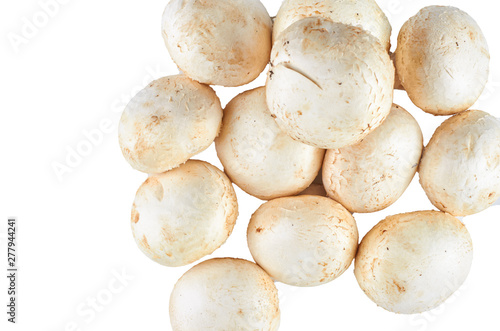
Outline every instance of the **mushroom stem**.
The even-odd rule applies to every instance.
[[[394,89],[397,90],[405,90],[399,78],[397,70],[395,63],[395,53],[391,52],[389,52],[390,57],[395,69],[395,74]]]

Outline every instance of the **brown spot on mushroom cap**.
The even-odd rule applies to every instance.
[[[163,186],[157,178],[153,176],[151,176],[146,180],[144,184],[145,186],[149,186],[149,190],[151,190],[158,201],[160,201],[163,199],[164,191]]]
[[[393,283],[396,287],[399,292],[405,292],[406,290],[404,286],[402,286],[397,282],[395,281],[397,280],[393,280]]]
[[[132,207],[131,218],[132,222],[135,224],[139,221],[140,217],[140,215],[136,208],[135,202]]]

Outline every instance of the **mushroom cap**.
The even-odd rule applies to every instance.
[[[355,275],[360,286],[367,296],[378,305],[391,312],[407,314],[419,313],[430,310],[440,305],[458,289],[466,279],[470,269],[473,255],[472,242],[466,227],[457,219],[446,213],[434,211],[420,211],[390,216],[377,224],[363,239],[358,249],[355,262]]]
[[[338,203],[328,198],[319,196],[303,196],[279,198],[265,203],[252,215],[247,231],[247,236],[250,252],[257,263],[272,277],[276,280],[293,286],[315,286],[327,283],[340,276],[350,265],[356,253],[358,242],[358,232],[356,222],[350,213]]]
[[[226,173],[234,183],[246,192],[261,199],[271,199],[284,196],[296,195],[311,184],[320,170],[324,154],[323,150],[304,144],[294,140],[281,131],[267,108],[264,87],[260,87],[243,93],[237,96],[225,107],[222,130],[215,142],[217,153]]]
[[[424,150],[419,169],[420,182],[429,199],[434,206],[441,210],[457,216],[465,216],[480,212],[495,203],[500,197],[500,121],[487,113],[479,110],[471,110],[456,115],[444,121],[434,134]]]
[[[253,81],[264,69],[269,61],[272,40],[272,21],[266,9],[259,0],[208,0],[204,1],[190,0],[171,0],[167,5],[163,15],[162,24],[162,33],[167,48],[173,60],[186,75],[202,83],[226,86],[239,86]]]
[[[271,58],[271,65],[266,86],[267,103],[270,111],[276,116],[276,120],[281,129],[294,139],[319,148],[330,149],[339,148],[356,143],[381,124],[391,110],[394,80],[394,68],[388,54],[375,37],[360,28],[334,22],[321,18],[305,18],[291,25],[280,34],[273,47]]]
[[[170,298],[170,319],[173,331],[232,330],[252,331],[257,330],[275,331],[279,329],[280,315],[277,290],[272,280],[260,267],[253,263],[245,260],[229,258],[218,258],[205,261],[193,267],[182,276],[175,285]]]
[[[195,160],[190,160],[178,168],[164,173],[150,176],[141,186],[137,192],[132,209],[131,222],[133,235],[138,246],[143,253],[156,262],[166,266],[180,266],[189,264],[213,252],[223,244],[232,232],[238,213],[238,206],[235,192],[229,179],[220,170],[206,162]]]
[[[406,22],[401,29],[398,38],[398,44],[395,54],[398,76],[413,103],[426,112],[436,115],[449,115],[469,109],[480,96],[487,82],[489,71],[489,63],[490,57],[486,40],[481,30],[475,21],[466,13],[454,7],[438,6],[431,6],[424,8]]]
[[[421,130],[416,120],[404,109],[394,104],[388,117],[382,124],[357,144],[334,150],[328,150],[325,157],[323,168],[323,180],[328,196],[337,201],[352,212],[365,213],[379,211],[394,203],[404,192],[412,180],[417,170],[423,147],[423,139]]]
[[[219,99],[211,87],[198,83],[183,75],[162,78],[154,81],[136,95],[125,108],[119,124],[119,141],[122,152],[125,158],[134,169],[147,173],[161,173],[177,167],[193,156],[208,148],[218,134],[222,119],[222,110]]]
[[[388,52],[390,47],[391,26],[386,16],[374,0],[328,0],[320,2],[316,0],[285,0],[282,4],[274,21],[273,34],[273,40],[277,40],[280,33],[293,23],[307,17],[317,16],[326,18],[332,21],[360,27],[375,36]]]

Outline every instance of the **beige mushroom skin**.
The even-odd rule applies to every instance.
[[[266,9],[259,0],[171,0],[167,5],[163,15],[162,24],[162,33],[167,48],[173,60],[184,73],[195,80],[208,84],[227,86],[239,86],[253,81],[264,69],[269,61],[272,38],[272,21]]]
[[[397,105],[393,105],[391,112],[385,121],[359,143],[339,149],[327,151],[323,166],[323,183],[329,197],[340,203],[351,212],[364,213],[379,211],[393,204],[404,192],[412,180],[417,170],[423,147],[423,138],[421,130],[416,120],[404,109]]]
[[[439,209],[456,216],[465,216],[480,212],[495,203],[500,197],[500,121],[487,113],[479,110],[470,110],[454,116],[444,121],[434,134],[424,151],[419,168],[420,182],[431,203]]]
[[[189,264],[211,253],[223,244],[232,232],[238,213],[238,206],[235,192],[229,179],[220,170],[206,162],[195,160],[190,160],[178,168],[164,173],[150,176],[141,186],[138,190],[133,204],[131,218],[132,232],[138,246],[143,253],[154,261],[166,266],[181,266]]]
[[[386,16],[374,0],[328,0],[324,1],[310,0],[284,0],[274,21],[273,34],[273,40],[277,40],[280,33],[292,24],[301,19],[309,17],[324,17],[332,21],[359,27],[370,33],[377,38],[388,52],[390,47],[391,26]]]
[[[486,40],[479,26],[468,14],[454,7],[436,6],[431,6],[424,8],[406,22],[401,29],[398,38],[398,43],[395,55],[397,71],[400,81],[413,103],[426,112],[436,115],[451,115],[469,109],[480,96],[487,82],[489,71],[489,63],[490,57]]]
[[[388,54],[375,37],[360,28],[337,23],[321,18],[305,18],[293,24],[281,33],[273,47],[271,58],[271,67],[266,86],[266,94],[268,107],[282,130],[295,140],[320,148],[327,149],[341,148],[358,142],[374,129],[379,126],[389,113],[392,105],[394,78],[394,67]]]
[[[215,142],[217,153],[226,173],[234,183],[250,195],[267,200],[284,196],[295,195],[310,185],[320,170],[325,151],[296,141],[281,131],[267,108],[264,87],[242,93],[236,97],[225,107],[222,130]]]
[[[247,231],[247,238],[250,251],[255,261],[272,277],[276,280],[293,286],[315,286],[325,284],[340,276],[350,265],[356,253],[358,242],[358,232],[356,222],[350,213],[338,203],[326,197],[306,195],[302,196],[275,199],[263,204],[252,216]]]
[[[267,331],[274,331],[279,329],[280,315],[277,290],[272,280],[260,267],[253,263],[245,260],[228,258],[218,258],[205,261],[192,268],[183,275],[175,285],[170,297],[170,319],[173,331],[233,330],[250,331],[260,330]]]
[[[473,251],[471,238],[465,226],[457,219],[446,213],[434,211],[421,211],[391,216],[380,222],[363,238],[357,253],[355,263],[355,275],[360,286],[367,296],[379,306],[391,312],[406,314],[415,314],[430,310],[440,305],[460,287],[467,277],[472,263]]]
[[[183,75],[162,78],[152,82],[131,100],[122,114],[119,125],[119,141],[122,152],[125,158],[134,169],[147,173],[161,173],[177,167],[193,156],[208,148],[218,134],[222,119],[222,110],[220,102],[212,88],[194,81]]]

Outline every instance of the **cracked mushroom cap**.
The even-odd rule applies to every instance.
[[[326,197],[306,195],[302,196],[280,198],[264,203],[252,216],[247,231],[247,236],[250,252],[257,263],[272,277],[276,280],[293,286],[315,286],[328,283],[341,275],[350,265],[355,255],[358,244],[358,232],[356,222],[350,213],[338,203]]]
[[[391,216],[379,223],[367,233],[359,246],[355,261],[355,275],[360,286],[367,296],[379,306],[391,312],[407,314],[421,313],[432,309],[440,305],[461,286],[467,277],[472,263],[473,251],[471,238],[465,226],[456,218],[443,212],[433,211],[419,211]]]
[[[137,192],[132,209],[131,223],[133,235],[140,250],[154,261],[166,266],[181,266],[189,264],[213,252],[223,244],[232,232],[238,213],[236,194],[229,179],[220,170],[206,162],[195,160],[190,160],[178,168],[164,173],[150,176],[141,186]]]
[[[489,63],[490,57],[486,40],[479,26],[468,14],[455,7],[437,6],[431,6],[424,8],[406,22],[401,29],[398,38],[398,43],[395,55],[397,71],[400,81],[413,103],[426,112],[436,115],[451,115],[469,109],[480,96],[487,82],[489,71]]]
[[[359,143],[339,149],[327,151],[323,166],[323,182],[328,196],[337,201],[352,212],[365,213],[379,211],[393,204],[404,192],[412,180],[417,170],[423,147],[423,139],[421,130],[416,120],[404,109],[394,104],[391,111],[385,121]]]
[[[232,330],[251,331],[258,330],[273,331],[278,330],[280,319],[280,314],[277,290],[271,278],[256,264],[245,260],[229,258],[218,258],[205,261],[192,268],[183,275],[175,285],[170,297],[170,321],[174,331]]]
[[[147,173],[161,173],[177,167],[193,156],[208,148],[218,134],[222,119],[222,110],[219,99],[211,87],[198,83],[183,75],[162,78],[154,81],[136,95],[129,103],[122,114],[119,126],[119,141],[122,152],[125,158],[134,169]]]
[[[281,33],[273,46],[271,64],[266,86],[267,103],[281,129],[294,139],[319,148],[332,149],[344,147],[358,142],[374,129],[379,126],[389,113],[392,105],[394,78],[394,68],[388,54],[375,37],[360,28],[337,23],[321,18],[305,18],[293,24]]]
[[[226,173],[232,181],[250,195],[266,200],[284,196],[294,195],[302,191],[312,183],[320,170],[324,154],[323,150],[304,144],[294,140],[280,130],[267,107],[264,86],[244,93],[237,96],[225,107],[222,130],[215,142],[217,153]]]
[[[282,4],[274,21],[273,34],[273,40],[277,40],[280,33],[292,24],[304,18],[315,16],[323,17],[333,21],[359,27],[367,31],[377,38],[388,52],[390,48],[390,37],[392,28],[386,16],[374,0],[329,0],[325,1],[309,0],[285,0]]]
[[[419,169],[420,182],[431,203],[439,209],[456,216],[465,216],[480,212],[495,203],[500,197],[500,121],[487,113],[479,110],[471,110],[456,115],[444,121],[436,131],[424,150]]]
[[[167,48],[173,60],[184,73],[190,77],[205,84],[228,86],[239,86],[253,81],[264,69],[269,61],[272,35],[272,21],[266,9],[259,0],[171,0],[167,5],[163,15],[162,24],[162,33]]]

